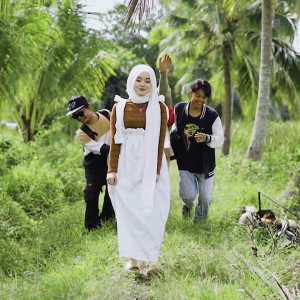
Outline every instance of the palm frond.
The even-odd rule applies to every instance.
[[[152,6],[153,6],[153,0],[128,0],[124,3],[127,5],[127,11],[125,25],[125,29],[127,29],[131,22],[133,26],[136,21],[137,15],[138,17],[139,25],[141,26],[145,12],[146,11]]]
[[[168,20],[169,20],[170,27],[171,26],[178,27],[183,26],[189,23],[189,19],[185,17],[177,16],[179,15],[172,15],[174,14],[170,15]]]

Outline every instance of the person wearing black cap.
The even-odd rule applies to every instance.
[[[83,165],[85,168],[86,186],[84,190],[84,199],[86,203],[85,220],[85,227],[90,230],[101,226],[101,222],[114,218],[115,215],[107,189],[106,177],[107,173],[107,156],[109,152],[110,134],[109,110],[102,113],[98,112],[95,113],[91,111],[91,106],[83,95],[76,95],[76,96],[72,96],[68,102],[68,113],[65,115],[72,115],[72,118],[76,119],[82,123],[76,135],[77,140],[83,145],[84,155]],[[99,213],[99,195],[105,185],[105,194],[101,213]]]

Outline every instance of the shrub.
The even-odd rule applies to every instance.
[[[84,170],[82,164],[83,156],[82,147],[63,131],[63,124],[59,123],[55,123],[50,129],[40,131],[31,145],[38,153],[42,153],[38,158],[41,163],[46,165],[48,169],[52,169],[61,181],[61,189],[64,194],[66,200],[72,202],[82,199],[84,180]]]
[[[15,274],[27,267],[28,260],[31,255],[31,251],[25,243],[30,243],[29,241],[32,233],[37,224],[38,223],[27,216],[27,215],[21,207],[21,205],[15,202],[8,196],[2,193],[0,196],[0,235],[1,239],[0,256],[0,274],[10,275]]]
[[[2,139],[4,140],[0,140],[0,162],[1,160],[0,169],[0,176],[4,175],[10,168],[19,164],[24,158],[21,148],[12,143],[11,141],[7,139]]]
[[[0,196],[0,234],[1,238],[12,237],[18,240],[22,238],[35,224],[36,222],[29,218],[19,203],[13,201],[9,196],[2,193]]]
[[[45,215],[58,209],[63,202],[62,182],[59,177],[55,174],[46,166],[40,165],[40,163],[36,161],[32,161],[27,167],[20,165],[14,168],[5,178],[6,180],[3,185],[3,191],[15,201],[21,205],[21,206],[28,215],[35,218],[40,218]]]

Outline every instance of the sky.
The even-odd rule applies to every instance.
[[[105,13],[106,12],[110,9],[111,9],[118,3],[123,3],[126,1],[122,0],[81,0],[80,3],[87,6],[86,10],[89,11],[93,11]]]
[[[125,0],[81,0],[80,3],[85,6],[83,10],[83,11],[90,12],[98,12],[105,13],[109,10],[113,9],[113,7],[117,4],[124,4]],[[95,29],[99,29],[100,25],[98,21],[97,20],[97,16],[89,16],[87,19],[87,26],[90,28]]]
[[[98,12],[105,13],[109,10],[113,8],[117,3],[124,4],[125,0],[81,0],[80,3],[84,5],[85,5],[84,10],[84,11],[91,12]],[[87,18],[87,26],[94,29],[99,29],[100,25],[98,21],[96,16],[91,16]],[[293,44],[295,49],[300,53],[300,20],[298,23],[298,27],[297,36]]]

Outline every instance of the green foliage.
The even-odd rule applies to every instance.
[[[125,20],[125,16],[127,9],[125,5],[116,5],[113,10],[109,11],[107,14],[103,14],[100,16],[100,20],[104,29],[101,31],[101,35],[106,41],[112,45],[110,51],[111,55],[114,59],[115,65],[115,73],[107,80],[105,87],[105,91],[102,97],[106,108],[112,108],[114,96],[117,94],[125,98],[128,96],[126,92],[126,83],[129,72],[136,64],[148,64],[156,71],[156,63],[159,52],[158,47],[158,43],[149,44],[148,39],[149,34],[156,23],[158,23],[163,13],[157,8],[147,14],[147,18],[143,24],[142,30],[139,30],[138,25],[134,25],[133,28],[124,31]]]
[[[80,145],[73,142],[65,132],[63,123],[57,122],[49,129],[40,131],[33,142],[21,144],[7,132],[6,136],[7,140],[0,143],[5,155],[13,149],[18,163],[5,168],[5,173],[0,176],[1,187],[0,202],[0,233],[1,237],[0,256],[0,299],[53,299],[57,298],[96,299],[230,299],[280,299],[281,291],[274,278],[291,294],[299,281],[299,244],[291,244],[284,237],[276,242],[274,247],[268,228],[259,226],[252,228],[238,224],[240,205],[258,205],[257,192],[261,189],[274,198],[284,189],[299,161],[299,124],[295,122],[270,122],[268,126],[267,141],[263,158],[260,162],[250,162],[243,159],[251,132],[251,124],[244,122],[233,122],[232,153],[224,158],[217,149],[217,166],[214,181],[213,198],[208,219],[205,223],[193,224],[191,220],[183,220],[181,216],[181,201],[178,195],[178,176],[176,164],[173,160],[169,169],[171,188],[171,209],[161,250],[160,261],[165,274],[147,281],[140,281],[132,275],[126,273],[123,268],[123,261],[118,258],[116,227],[115,222],[107,223],[98,231],[86,232],[83,225],[84,213],[84,204],[82,193],[84,178],[82,165],[82,153]],[[46,203],[52,199],[51,192],[64,197],[58,209],[45,208],[45,213],[38,212],[40,219],[36,220],[24,211],[24,207],[8,194],[8,187],[13,190],[14,186],[22,194],[21,181],[25,188],[29,188],[29,179],[35,191],[27,193],[27,202],[36,203],[36,195],[44,194]],[[279,217],[287,213],[266,198],[262,198],[262,208],[274,210]],[[292,209],[293,203],[281,198],[277,200]],[[253,246],[258,247],[257,257],[250,254]],[[25,154],[30,154],[30,160],[23,159]],[[19,175],[18,180],[14,180],[15,173]],[[40,176],[45,182],[41,182]]]
[[[94,32],[90,32],[85,29],[83,16],[80,10],[81,6],[71,1],[55,1],[56,7],[43,6],[43,2],[29,1],[14,1],[10,6],[6,15],[0,14],[0,33],[5,31],[0,43],[0,74],[1,80],[0,89],[2,96],[0,103],[2,113],[10,113],[22,131],[23,137],[26,142],[33,139],[34,134],[45,125],[49,125],[48,121],[57,117],[56,111],[65,106],[65,102],[74,94],[83,94],[89,99],[99,97],[103,91],[106,80],[113,73],[113,63],[107,52],[108,44]]]
[[[20,204],[14,201],[5,193],[1,192],[0,197],[0,235],[1,239],[0,256],[0,276],[7,275],[11,275],[19,273],[26,265],[28,261],[28,245],[24,247],[23,243],[23,239],[28,240],[33,232],[34,227],[36,226],[37,222],[30,218],[22,208]]]
[[[223,0],[209,1],[178,1],[160,2],[166,10],[164,17],[151,31],[149,43],[159,43],[161,53],[169,52],[173,60],[172,85],[174,92],[174,103],[185,100],[186,88],[195,78],[206,78],[212,83],[213,91],[212,95],[214,103],[221,104],[224,98],[224,81],[222,55],[221,50],[224,44],[229,45],[230,73],[232,87],[242,108],[242,117],[250,119],[254,118],[258,88],[258,84],[260,49],[261,15],[261,2]],[[271,88],[271,98],[275,118],[284,119],[280,114],[284,106],[288,107],[289,117],[298,119],[299,115],[299,85],[295,79],[299,77],[300,67],[300,56],[292,47],[293,40],[296,33],[296,23],[299,18],[296,5],[290,1],[280,1],[276,3],[273,36],[273,50]]]
[[[20,204],[14,201],[7,195],[2,192],[0,195],[0,203],[1,209],[0,213],[1,213],[0,233],[1,237],[12,238],[18,240],[20,240],[35,223],[32,219],[30,219],[26,213],[22,208]]]
[[[0,176],[4,175],[8,168],[10,168],[13,166],[17,165],[20,161],[19,159],[20,153],[16,154],[17,149],[16,148],[12,148],[12,143],[9,141],[4,139],[0,141],[0,152],[1,162],[2,162],[0,166]]]
[[[3,183],[3,188],[4,192],[21,205],[24,210],[28,215],[36,218],[40,218],[51,212],[59,209],[63,201],[62,184],[61,180],[58,179],[54,173],[49,170],[47,165],[41,165],[38,161],[33,161],[24,169],[23,165],[16,166],[5,179],[7,183]]]
[[[30,148],[38,154],[42,148],[43,154],[42,158],[39,156],[40,161],[49,169],[54,170],[54,173],[60,180],[58,189],[63,193],[64,201],[74,202],[83,195],[82,192],[84,185],[84,171],[82,165],[83,158],[81,146],[76,142],[72,140],[72,142],[67,142],[69,139],[66,134],[63,122],[57,122],[48,130],[42,130],[36,137],[35,142],[32,142]],[[62,140],[67,140],[64,146],[62,144]],[[76,124],[78,127],[78,122]]]

